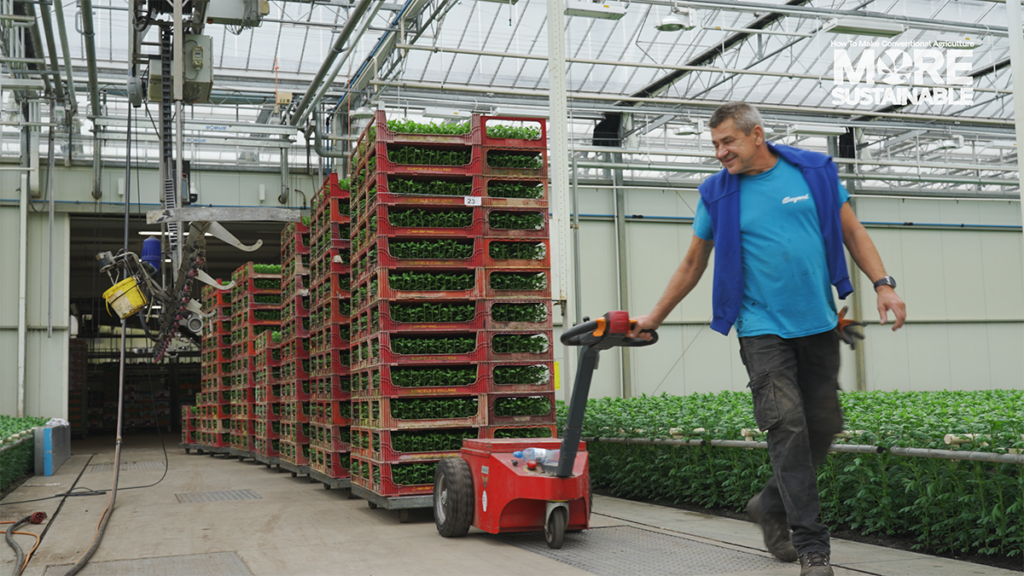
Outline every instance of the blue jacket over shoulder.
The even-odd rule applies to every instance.
[[[729,333],[738,316],[744,296],[744,285],[740,225],[740,178],[724,169],[707,180],[698,188],[712,222],[715,253],[715,266],[713,282],[713,314],[712,329],[725,335]],[[853,292],[846,265],[840,214],[837,167],[827,155],[769,142],[768,146],[776,154],[800,169],[813,195],[825,244],[829,278],[842,300]]]

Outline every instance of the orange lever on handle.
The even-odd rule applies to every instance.
[[[606,324],[605,318],[601,317],[596,319],[598,326],[592,333],[594,337],[600,337],[605,334]]]

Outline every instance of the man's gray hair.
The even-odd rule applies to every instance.
[[[735,126],[745,134],[750,135],[755,126],[763,126],[762,119],[760,114],[756,107],[746,102],[740,101],[735,101],[724,104],[714,111],[709,122],[709,128],[716,128],[730,118],[734,120]]]

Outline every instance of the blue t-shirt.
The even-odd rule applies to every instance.
[[[773,334],[785,338],[796,338],[820,333],[834,328],[838,322],[828,270],[825,245],[813,196],[800,170],[778,156],[776,166],[758,175],[740,175],[740,228],[744,285],[744,298],[735,326],[739,337]],[[694,234],[705,240],[713,240],[712,222],[702,199],[698,205],[693,224]],[[839,184],[839,206],[849,199],[849,192]]]

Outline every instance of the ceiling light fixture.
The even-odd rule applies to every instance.
[[[857,17],[842,17],[828,20],[823,27],[823,31],[839,34],[851,34],[865,36],[888,37],[894,37],[902,33],[906,30],[905,26],[896,22],[882,20],[873,18]]]
[[[789,127],[788,134],[823,136],[838,136],[846,134],[847,130],[845,127],[837,125],[809,124],[797,124]]]
[[[364,105],[357,108],[350,113],[350,117],[353,119],[365,119],[374,117],[374,112],[369,107]]]
[[[993,141],[986,144],[985,148],[1002,149],[1017,149],[1017,143],[1014,141],[1005,141]]]
[[[566,2],[565,15],[599,19],[618,20],[624,16],[626,11],[619,2],[609,1],[597,3],[586,0],[569,0]]]
[[[684,30],[691,30],[695,28],[688,8],[680,8],[674,5],[670,14],[658,20],[655,25],[656,29],[662,32],[674,32]]]

